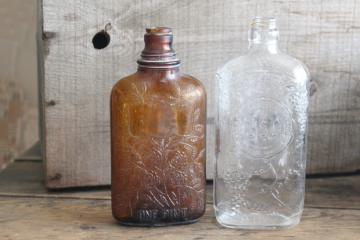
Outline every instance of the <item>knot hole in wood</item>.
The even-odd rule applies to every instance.
[[[110,41],[110,36],[107,31],[109,31],[111,28],[111,23],[107,23],[109,24],[106,24],[105,28],[99,32],[95,34],[92,40],[92,41],[94,48],[99,50],[102,49],[106,48],[109,45]]]

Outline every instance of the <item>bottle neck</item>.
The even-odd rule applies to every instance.
[[[137,61],[140,68],[159,69],[175,68],[180,65],[180,60],[176,57],[176,53],[172,46],[173,36],[172,32],[170,28],[162,27],[156,27],[154,28],[150,28],[146,29],[146,33],[144,36],[145,47],[141,54],[141,58]]]
[[[170,67],[162,68],[158,67],[154,68],[150,68],[147,66],[138,65],[138,73],[149,78],[149,79],[156,80],[164,81],[167,80],[174,80],[178,78],[180,72],[179,67],[179,66]]]
[[[138,65],[138,72],[150,74],[158,73],[165,74],[172,73],[176,73],[180,72],[179,66],[167,67],[162,67],[150,68],[147,66]]]
[[[256,53],[260,52],[265,53],[276,54],[279,52],[278,43],[279,33],[277,27],[276,20],[273,18],[266,18],[256,17],[251,24],[251,28],[249,32],[249,53]]]

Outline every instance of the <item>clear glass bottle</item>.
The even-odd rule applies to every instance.
[[[217,115],[216,124],[217,136],[214,199],[214,207],[217,220],[221,225],[234,228],[255,229],[267,229],[288,227],[298,224],[303,210],[306,160],[305,147],[307,118],[309,73],[304,65],[299,61],[279,51],[277,26],[275,18],[257,18],[253,20],[249,34],[249,49],[247,54],[229,61],[217,73]]]
[[[172,46],[173,35],[170,28],[159,27],[147,29],[144,37],[145,47],[138,62],[138,68],[137,72],[118,81],[111,91],[111,134],[112,162],[111,166],[112,176],[112,207],[113,215],[121,224],[144,226],[156,226],[189,223],[194,222],[204,214],[205,208],[205,133],[206,111],[206,97],[204,88],[198,80],[188,75],[181,73],[179,69],[180,63]]]

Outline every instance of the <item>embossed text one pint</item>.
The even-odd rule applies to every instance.
[[[309,74],[305,66],[299,61],[279,51],[278,44],[278,33],[276,21],[272,18],[255,18],[252,24],[249,36],[249,49],[247,54],[234,59],[225,64],[217,73],[217,118],[216,122],[217,130],[217,151],[214,204],[216,217],[220,224],[228,227],[257,229],[270,228],[282,228],[292,226],[299,223],[303,208],[306,154],[305,150],[308,98],[308,87]]]
[[[180,63],[172,46],[173,35],[170,28],[158,27],[146,29],[145,40],[145,47],[138,62],[138,68],[137,72],[118,81],[113,88],[111,96],[111,128],[112,176],[112,207],[113,215],[121,224],[145,226],[168,225],[194,222],[204,214],[205,208],[205,132],[206,110],[206,97],[204,88],[200,82],[193,77],[180,73],[179,69]]]

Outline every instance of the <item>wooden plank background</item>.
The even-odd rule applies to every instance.
[[[164,239],[178,240],[182,239],[191,240],[232,240],[237,239],[256,240],[287,240],[291,239],[302,240],[359,240],[360,230],[360,175],[327,178],[308,178],[305,199],[304,212],[300,224],[293,228],[280,231],[262,231],[227,229],[221,226],[216,222],[213,208],[212,185],[208,184],[206,189],[207,195],[206,213],[197,223],[177,226],[147,228],[141,227],[129,227],[118,225],[111,215],[110,189],[107,187],[82,190],[56,191],[46,191],[43,186],[42,165],[40,161],[17,161],[0,174],[0,239],[9,240],[27,239],[46,240],[86,240],[91,239],[102,240],[150,239],[159,240]]]
[[[38,105],[36,61],[36,46],[35,33],[37,16],[36,15],[36,0],[30,0],[26,1],[18,0],[11,1],[5,0],[0,0],[0,83],[0,171],[8,165],[13,160],[39,140],[38,127]]]
[[[246,52],[247,48],[247,33],[251,19],[257,15],[277,17],[281,36],[280,48],[304,62],[310,70],[313,81],[309,120],[308,173],[351,172],[360,169],[360,49],[358,45],[360,41],[360,4],[355,1],[331,0],[327,1],[293,0],[288,1],[186,0],[182,1],[170,0],[137,1],[131,0],[66,0],[62,1],[50,0],[42,0],[43,14],[44,79],[42,83],[44,116],[43,146],[47,173],[47,186],[53,188],[74,186],[110,184],[109,94],[112,86],[120,78],[136,70],[136,61],[143,47],[144,28],[151,26],[172,26],[175,36],[175,48],[183,62],[182,70],[198,78],[205,84],[208,94],[208,136],[207,169],[208,177],[212,177],[212,167],[214,159],[214,133],[213,128],[214,110],[213,91],[215,70],[227,61]],[[92,45],[92,37],[110,23],[112,27],[109,33],[111,37],[110,45],[102,50],[96,50]]]

